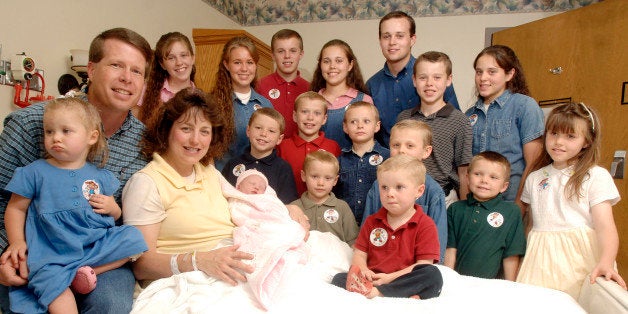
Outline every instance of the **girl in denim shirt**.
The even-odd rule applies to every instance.
[[[359,101],[363,101],[373,104],[372,98],[366,94],[366,87],[356,57],[348,44],[341,40],[335,39],[326,43],[322,48],[318,58],[318,65],[313,76],[312,82],[310,87],[312,91],[319,92],[327,101],[328,110],[327,113],[328,117],[326,123],[321,130],[325,132],[326,137],[335,141],[339,144],[341,148],[350,148],[352,144],[351,140],[344,132],[342,126],[345,112],[348,105]]]
[[[472,155],[488,150],[495,151],[505,156],[511,164],[512,168],[509,187],[503,194],[504,199],[518,202],[521,191],[520,183],[524,182],[532,164],[542,151],[543,113],[535,100],[528,96],[529,92],[521,65],[513,50],[506,46],[496,45],[485,48],[479,53],[474,62],[476,87],[478,95],[478,99],[474,106],[465,111],[473,129]]]
[[[250,144],[246,132],[249,119],[254,111],[263,107],[273,107],[269,100],[262,96],[254,90],[256,79],[259,55],[253,42],[250,38],[243,36],[233,38],[226,43],[223,49],[220,65],[217,74],[216,86],[211,93],[218,98],[225,120],[225,129],[226,143],[231,143],[227,152],[221,159],[215,161],[215,165],[218,170],[222,170],[227,161],[233,157],[240,156]]]

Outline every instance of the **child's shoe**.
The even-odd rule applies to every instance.
[[[352,265],[349,270],[347,277],[346,286],[346,290],[359,293],[366,296],[371,291],[373,287],[372,282],[368,281],[365,276],[361,273],[360,268],[356,265]]]
[[[80,294],[87,294],[94,290],[96,286],[97,281],[97,277],[94,271],[91,267],[87,266],[83,266],[78,269],[76,274],[70,286],[73,291]]]

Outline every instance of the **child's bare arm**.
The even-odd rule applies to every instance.
[[[432,264],[435,262],[432,260],[419,260],[414,264],[395,272],[389,273],[390,274],[382,273],[377,273],[374,275],[373,284],[376,286],[389,283],[401,276],[407,274],[411,272],[415,266],[423,264]]]
[[[452,269],[454,269],[456,261],[457,248],[447,248],[445,252],[444,262],[444,266],[446,266]]]
[[[615,260],[618,251],[619,243],[618,235],[612,212],[612,206],[608,200],[592,207],[591,210],[594,229],[596,233],[599,245],[601,249],[600,260],[591,273],[590,281],[593,285],[597,277],[602,276],[609,280],[614,280],[625,289],[627,288],[626,283],[614,268]]]
[[[458,167],[457,171],[459,179],[459,195],[458,195],[460,200],[466,200],[467,198],[467,194],[469,193],[468,182],[468,165],[464,165],[459,167]]]
[[[527,238],[528,233],[529,233],[533,226],[533,223],[532,214],[530,210],[529,204],[521,202],[524,215],[522,217],[523,222],[524,226],[524,234]]]
[[[373,276],[376,274],[368,268],[367,263],[367,257],[368,257],[366,252],[354,248],[353,252],[354,252],[352,260],[352,265],[356,265],[360,268],[361,272],[369,281],[373,281]]]
[[[24,230],[27,211],[31,201],[32,200],[17,194],[12,194],[5,211],[5,226],[9,243],[9,245],[0,258],[0,263],[5,264],[10,258],[13,265],[20,265],[21,263],[26,261],[27,253],[27,245]],[[20,277],[26,279],[28,275],[28,270],[25,268],[19,267],[19,271]]]
[[[517,193],[515,198],[515,202],[521,209],[524,215],[524,208],[522,202],[520,198],[523,191],[525,181],[527,177],[532,170],[532,167],[537,158],[540,156],[543,151],[543,142],[541,138],[538,138],[523,145],[523,155],[526,165],[521,177],[520,184],[518,187],[511,187],[517,189]]]
[[[515,281],[518,272],[520,260],[520,256],[518,255],[512,255],[514,256],[510,256],[503,259],[504,279],[512,281]]]
[[[90,205],[94,208],[94,212],[101,214],[106,215],[112,216],[115,220],[119,219],[121,215],[121,209],[115,201],[114,196],[108,196],[100,194],[91,194],[89,201]]]

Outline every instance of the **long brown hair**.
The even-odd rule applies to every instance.
[[[579,131],[583,132],[585,140],[585,145],[577,156],[573,159],[574,170],[574,174],[568,179],[565,189],[568,200],[575,196],[577,200],[582,196],[579,192],[583,182],[587,178],[589,169],[596,165],[599,161],[601,148],[601,139],[600,124],[597,116],[594,110],[581,103],[570,103],[557,106],[552,110],[548,116],[543,137],[543,152],[533,165],[532,170],[537,170],[550,164],[553,162],[547,150],[545,139],[548,133],[552,132],[565,133],[573,133]],[[576,130],[576,120],[584,121],[586,126],[584,130]]]
[[[489,55],[493,57],[498,65],[507,73],[514,69],[515,72],[511,80],[506,83],[506,89],[513,93],[517,93],[529,96],[530,94],[524,75],[523,69],[518,58],[515,53],[510,47],[502,45],[494,45],[485,48],[478,54],[473,63],[473,68],[475,69],[477,65],[478,59],[484,55]]]
[[[367,92],[366,86],[356,57],[350,46],[345,42],[339,39],[333,39],[324,45],[319,53],[317,67],[313,75],[312,83],[309,90],[317,92],[326,86],[326,82],[322,75],[321,66],[323,52],[326,48],[334,46],[339,47],[343,50],[348,61],[354,63],[346,78],[346,82],[348,86],[356,89],[366,94]]]
[[[175,42],[180,42],[184,44],[190,52],[193,57],[194,54],[192,45],[187,36],[179,32],[171,32],[161,36],[156,45],[150,74],[147,83],[142,105],[139,110],[138,118],[143,122],[148,125],[151,116],[156,112],[158,107],[162,105],[161,92],[164,82],[169,76],[168,72],[163,68],[162,63],[166,58]],[[190,80],[194,82],[196,68],[193,64]]]
[[[180,91],[171,99],[158,109],[153,126],[146,129],[142,141],[142,153],[151,161],[153,153],[157,153],[162,154],[166,152],[169,146],[168,140],[172,128],[175,122],[185,116],[194,116],[200,113],[209,121],[212,127],[212,137],[210,147],[207,153],[200,161],[201,164],[208,165],[212,159],[220,158],[228,148],[229,142],[225,142],[224,131],[224,118],[219,108],[217,100],[212,96],[205,93],[201,90],[197,88],[187,88]]]
[[[235,135],[235,121],[233,105],[233,92],[234,92],[232,79],[230,74],[224,63],[229,61],[231,50],[241,47],[246,48],[257,65],[259,59],[259,55],[253,42],[250,38],[243,36],[239,36],[233,38],[226,43],[223,49],[222,55],[219,63],[215,87],[212,91],[212,94],[218,99],[220,110],[225,118],[225,127],[224,134],[226,142],[230,144]],[[256,82],[256,77],[251,83],[251,88],[253,89]]]

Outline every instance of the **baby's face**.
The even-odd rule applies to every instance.
[[[261,194],[265,192],[267,186],[264,180],[258,175],[250,175],[243,180],[238,186],[237,189],[242,192],[246,194]]]

